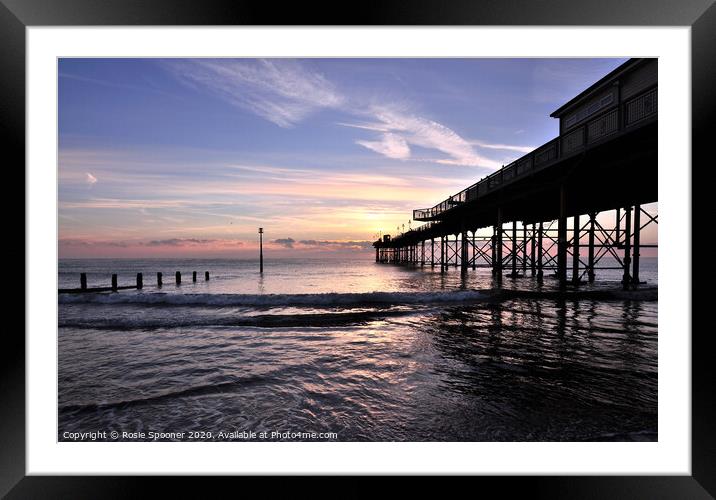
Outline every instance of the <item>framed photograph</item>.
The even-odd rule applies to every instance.
[[[18,499],[58,492],[76,499],[139,492],[136,475],[453,475],[530,476],[500,488],[528,487],[540,497],[616,496],[708,498],[715,493],[712,376],[708,333],[692,328],[692,303],[692,165],[706,160],[706,127],[714,105],[716,9],[711,2],[606,2],[597,8],[572,2],[496,4],[405,5],[389,2],[347,18],[316,18],[312,7],[275,12],[243,1],[232,5],[158,3],[2,1],[3,132],[25,172],[25,330],[12,330],[3,357],[2,494]]]

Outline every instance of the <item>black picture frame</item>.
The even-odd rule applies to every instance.
[[[0,0],[0,137],[4,138],[6,168],[14,168],[17,174],[25,161],[25,28],[31,26],[176,25],[578,25],[611,26],[691,26],[692,45],[692,183],[696,165],[712,165],[710,122],[716,105],[716,7],[713,0],[588,0],[436,1],[429,0],[364,2],[354,8],[337,3],[328,6],[318,3],[292,2],[278,6],[268,2],[192,0]],[[531,496],[555,498],[713,498],[716,494],[716,412],[712,382],[716,380],[710,327],[692,331],[692,476],[650,476],[569,477],[480,478],[485,483],[498,487],[503,495],[528,488]],[[25,475],[25,328],[4,328],[0,355],[0,494],[12,498],[107,498],[146,495],[146,484],[135,477],[109,477],[29,476]],[[184,497],[191,494],[187,478],[155,478],[155,487],[181,489]],[[16,236],[12,243],[12,262],[25,262],[25,241]],[[692,204],[692,228],[698,228],[710,209]],[[691,291],[693,312],[708,310],[704,298]],[[225,481],[213,481],[208,489],[202,485],[202,497],[211,496],[211,489],[226,488]],[[275,494],[292,487],[272,481]],[[13,297],[24,301],[25,295],[15,288]],[[698,256],[689,240],[694,263]]]

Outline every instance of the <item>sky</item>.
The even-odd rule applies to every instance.
[[[395,233],[398,226],[414,227],[420,224],[409,220],[413,209],[432,206],[558,135],[558,122],[548,115],[626,59],[59,59],[59,135],[59,257],[256,257],[259,227],[264,227],[264,251],[275,256],[336,256],[370,251],[379,233]]]

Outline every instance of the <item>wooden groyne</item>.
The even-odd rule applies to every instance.
[[[58,293],[83,293],[106,292],[115,292],[120,290],[135,289],[144,289],[143,273],[137,273],[136,278],[136,283],[133,285],[128,285],[118,286],[117,274],[111,274],[111,284],[108,286],[88,287],[86,273],[80,273],[80,288],[62,288],[58,289]],[[163,288],[163,272],[157,272],[156,277],[156,288]],[[175,282],[176,286],[180,286],[182,282],[180,270],[175,272]],[[197,271],[192,271],[192,282],[197,283]],[[205,271],[205,281],[210,281],[210,276],[209,271]]]

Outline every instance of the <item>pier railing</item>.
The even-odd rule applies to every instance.
[[[644,123],[657,115],[657,88],[653,87],[603,112],[516,160],[431,208],[413,210],[413,219],[419,221],[430,221],[440,219],[442,215],[456,207],[475,200],[518,179],[524,178],[561,160],[581,152],[596,143],[609,138],[613,135]]]

